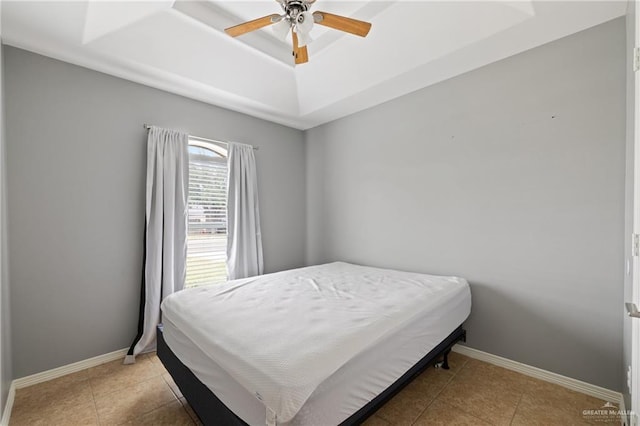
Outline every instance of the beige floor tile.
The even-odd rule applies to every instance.
[[[428,407],[416,421],[413,425],[428,426],[443,426],[448,425],[471,426],[479,426],[483,425],[490,426],[491,424],[465,412],[458,408],[447,404],[438,400],[436,400]]]
[[[179,399],[186,411],[197,426],[203,426],[203,424],[198,417],[184,397]]]
[[[11,426],[19,426],[23,425],[27,426],[58,426],[99,425],[94,401],[82,403],[70,405],[70,404],[55,405],[39,409],[31,409],[25,406],[19,406],[17,410],[12,412],[10,423]]]
[[[601,409],[605,402],[550,383],[538,380],[452,352],[449,359],[450,370],[428,368],[365,422],[366,426],[464,424],[475,425],[489,424],[542,425],[619,424],[619,419],[606,419],[583,416],[583,411]],[[10,425],[74,426],[80,425],[114,425],[128,422],[133,425],[203,425],[200,421],[154,353],[138,356],[136,364],[126,366],[119,360],[17,391]]]
[[[148,357],[138,357],[135,364],[124,365],[121,360],[119,360],[88,369],[89,379],[94,396],[104,395],[112,392],[119,391],[129,386],[160,376],[162,373],[152,362]]]
[[[612,420],[583,415],[583,410],[597,410],[602,408],[605,402],[592,397],[551,384],[546,384],[546,391],[525,393],[517,408],[513,421],[513,425],[579,425],[592,423],[599,424],[606,424],[606,420]],[[619,425],[619,419],[615,419]]]
[[[170,426],[191,426],[195,424],[181,403],[177,400],[132,420],[125,424],[132,426],[143,426],[148,425],[159,426],[163,425]]]
[[[169,373],[165,373],[161,375],[163,378],[177,398],[182,398],[183,396],[179,388]]]
[[[411,425],[420,415],[433,399],[433,396],[427,395],[413,389],[406,388],[396,395],[375,413],[376,416],[385,420],[394,425]]]
[[[455,374],[463,368],[470,359],[470,358],[464,355],[460,354],[456,352],[450,352],[448,358],[448,362],[450,369],[448,370],[442,370],[444,371],[448,371]]]
[[[131,420],[169,403],[176,399],[173,393],[162,377],[158,376],[143,382],[123,388],[116,392],[94,396],[99,420],[103,424],[119,424]]]
[[[478,383],[489,383],[498,386],[511,392],[520,394],[526,391],[537,390],[537,387],[543,385],[545,382],[540,381],[519,373],[474,359],[470,359],[457,375],[456,377],[471,381]]]
[[[50,412],[51,408],[60,407],[67,408],[88,403],[93,403],[93,398],[90,386],[88,381],[83,374],[74,374],[62,377],[46,382],[40,384],[17,390],[14,405],[13,412],[16,417],[41,412],[41,413]]]
[[[445,387],[450,382],[454,376],[454,372],[450,370],[436,369],[432,367],[429,367],[418,376],[410,383],[405,388],[406,391],[420,393],[430,401],[434,399]]]
[[[402,391],[381,408],[375,414],[379,417],[394,424],[405,423],[409,424],[418,417],[423,410],[430,404],[452,379],[457,371],[453,369],[461,369],[466,360],[454,357],[450,370],[438,369],[433,367],[429,367],[423,371],[420,375],[413,379]]]
[[[366,420],[366,421],[362,423],[362,426],[389,426],[390,424],[389,422],[375,415],[374,415],[370,417]]]
[[[440,394],[437,399],[477,417],[496,425],[506,425],[510,423],[522,394],[514,391],[502,381],[491,381],[479,380],[475,375],[464,375],[462,371],[456,375]],[[512,383],[508,380],[507,384]]]
[[[123,359],[116,360],[101,364],[87,369],[86,373],[89,378],[94,377],[103,376],[101,375],[106,375],[112,372],[120,369],[123,365]],[[136,358],[136,363],[138,360]],[[136,365],[135,363],[131,365]]]
[[[589,424],[586,420],[581,417],[581,412],[575,412],[566,406],[561,408],[550,406],[538,405],[537,399],[525,394],[514,416],[512,425],[550,426],[557,425],[585,425]]]
[[[155,352],[151,352],[144,355],[152,362],[153,365],[159,369],[161,373],[166,373],[166,370],[164,366],[160,360]]]

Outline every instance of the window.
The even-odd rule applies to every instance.
[[[187,260],[185,287],[219,283],[227,281],[226,258],[227,236],[226,210],[227,202],[227,149],[212,143],[201,141],[196,138],[189,138],[189,180],[188,213]]]

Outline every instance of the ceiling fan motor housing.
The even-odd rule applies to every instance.
[[[293,22],[297,22],[298,17],[303,15],[300,13],[308,11],[309,8],[312,2],[308,2],[301,0],[290,0],[282,3],[281,4],[285,12],[287,18],[288,18]]]

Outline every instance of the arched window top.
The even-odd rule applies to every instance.
[[[227,150],[226,146],[209,141],[205,141],[195,137],[189,137],[189,154],[198,156],[209,157],[209,159],[214,158],[227,159]]]

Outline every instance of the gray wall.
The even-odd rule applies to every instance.
[[[634,185],[634,103],[635,83],[632,60],[635,43],[635,15],[636,1],[629,1],[626,19],[626,55],[627,59],[626,70],[627,81],[626,116],[626,176],[625,199],[625,215],[624,248],[625,260],[632,266],[631,239],[633,231]],[[627,409],[631,407],[631,397],[627,382],[627,370],[632,364],[632,336],[631,331],[633,319],[627,316],[626,312],[622,309],[623,323],[623,372],[621,380],[621,387]],[[624,285],[624,301],[633,301],[633,281],[632,268],[629,266],[629,272],[625,274]]]
[[[0,413],[4,411],[8,395],[10,384],[13,378],[11,357],[11,339],[9,285],[9,274],[7,237],[8,233],[7,220],[6,189],[6,147],[4,111],[4,85],[2,55],[2,46],[0,43]]]
[[[10,47],[5,46],[4,57],[5,62],[8,174],[9,242],[11,281],[14,377],[20,377],[127,347],[135,335],[139,300],[144,212],[145,158],[146,133],[142,123],[186,130],[198,136],[250,143],[260,147],[257,158],[266,272],[302,266],[305,261],[305,193],[305,146],[302,132]]]
[[[466,324],[471,347],[612,389],[621,390],[622,333],[624,189],[625,171],[625,19],[617,19],[306,132],[307,147],[308,264],[338,260],[428,273],[460,275],[470,281],[473,298],[472,313]]]

